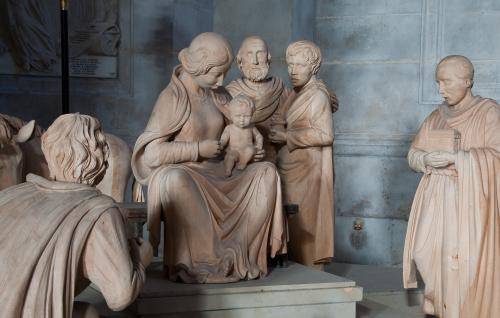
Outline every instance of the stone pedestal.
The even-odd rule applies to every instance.
[[[271,317],[305,317],[354,318],[356,302],[362,300],[362,287],[356,286],[354,281],[327,273],[314,270],[298,264],[290,263],[287,268],[274,268],[265,279],[226,284],[188,284],[174,283],[163,279],[160,264],[153,265],[148,272],[147,282],[138,298],[129,310],[139,317],[147,318],[176,317],[237,318],[258,317],[262,318]]]

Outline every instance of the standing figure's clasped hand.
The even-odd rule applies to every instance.
[[[443,168],[455,163],[456,159],[456,154],[448,152],[442,151],[434,151],[436,152],[431,152],[427,153],[424,157],[424,162],[426,166],[429,166],[435,168]]]

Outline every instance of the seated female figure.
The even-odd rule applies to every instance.
[[[159,244],[161,221],[165,220],[164,242],[164,266],[169,279],[193,283],[220,283],[262,277],[267,273],[267,255],[285,251],[286,246],[284,217],[281,208],[281,192],[278,175],[273,164],[261,162],[251,164],[245,169],[226,179],[222,162],[216,159],[221,151],[219,140],[225,124],[224,105],[231,98],[219,88],[233,58],[230,45],[222,36],[214,33],[203,33],[194,38],[189,47],[179,53],[180,66],[175,67],[169,84],[160,95],[144,132],[137,140],[132,159],[132,165],[135,177],[141,183],[148,186],[148,225],[150,232],[150,240],[156,252]],[[259,160],[264,155],[258,151],[254,159]]]

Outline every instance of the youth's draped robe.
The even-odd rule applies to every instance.
[[[286,113],[286,126],[287,137],[286,144],[280,150],[278,154],[278,169],[283,182],[284,204],[299,204],[299,213],[289,218],[290,236],[289,248],[292,259],[300,263],[311,266],[315,264],[329,262],[333,256],[334,239],[333,190],[334,175],[333,166],[333,134],[332,112],[337,110],[338,104],[335,97],[320,80],[314,79],[301,89],[299,93],[292,92],[285,105]]]
[[[410,214],[404,252],[404,284],[406,288],[417,288],[416,271],[418,269],[425,282],[424,311],[441,317],[480,318],[494,317],[500,313],[500,175],[500,107],[495,101],[475,96],[471,103],[459,110],[453,111],[446,105],[442,105],[426,119],[416,136],[408,156],[409,164],[414,170],[424,173],[417,190]],[[427,138],[430,132],[436,129],[455,129],[460,133],[461,137],[455,165],[438,169],[424,166],[424,158]]]
[[[234,173],[230,178],[225,178],[222,162],[203,160],[198,156],[198,143],[203,139],[198,132],[202,126],[215,131],[211,139],[218,140],[224,126],[224,104],[230,97],[212,91],[212,98],[220,111],[200,115],[193,111],[188,93],[178,77],[182,69],[179,65],[173,72],[170,84],[159,96],[145,131],[137,140],[132,157],[132,167],[137,180],[148,187],[148,225],[150,232],[150,240],[157,254],[160,238],[161,219],[165,221],[164,263],[169,279],[200,283],[218,283],[262,277],[267,274],[267,258],[286,251],[286,226],[281,207],[281,189],[277,172],[273,164],[262,162],[250,164],[244,171]]]

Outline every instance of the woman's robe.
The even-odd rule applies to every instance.
[[[298,204],[299,208],[298,214],[289,218],[290,236],[289,250],[292,259],[300,263],[311,266],[315,264],[329,262],[333,256],[334,238],[333,233],[334,229],[333,186],[334,181],[333,160],[333,135],[332,112],[337,108],[336,97],[328,91],[325,85],[317,79],[313,79],[296,94],[293,92],[285,104],[286,110],[286,132],[287,136],[286,145],[281,148],[278,154],[278,167],[283,184],[284,204]]]
[[[500,108],[494,101],[475,96],[469,105],[454,111],[444,104],[434,111],[425,121],[416,136],[408,156],[410,166],[415,170],[424,174],[418,187],[412,206],[407,232],[404,255],[404,287],[409,288],[416,288],[416,270],[419,271],[425,283],[424,304],[424,312],[442,317],[479,318],[495,317],[500,311],[500,130]],[[455,165],[438,169],[424,166],[424,157],[429,135],[434,129],[454,129],[461,134]]]
[[[272,256],[286,251],[286,226],[281,207],[281,191],[278,174],[273,164],[263,162],[250,164],[244,171],[238,172],[229,178],[225,178],[222,161],[202,161],[198,155],[198,143],[205,139],[218,140],[224,127],[223,105],[228,96],[211,90],[211,102],[219,108],[211,109],[209,101],[199,101],[205,108],[193,110],[188,92],[178,77],[182,69],[179,65],[173,72],[171,82],[159,97],[144,133],[138,138],[132,157],[133,172],[139,182],[148,186],[148,227],[150,231],[150,240],[156,252],[160,241],[161,220],[165,220],[165,233],[164,265],[169,279],[200,283],[220,283],[262,277],[267,273],[267,258],[269,251]],[[202,135],[209,131],[210,138]]]

